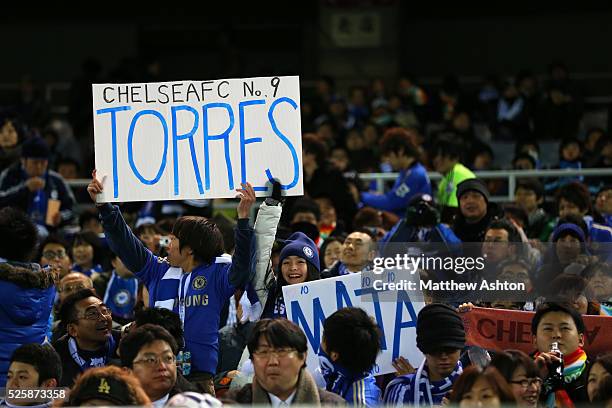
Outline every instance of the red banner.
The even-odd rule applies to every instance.
[[[466,332],[467,344],[479,346],[489,350],[500,351],[510,349],[517,349],[529,354],[535,350],[533,343],[531,331],[531,322],[534,312],[515,311],[499,309],[481,308],[475,307],[470,311],[462,314]],[[612,351],[612,317],[604,316],[583,316],[586,329],[584,349],[591,358],[603,353]]]

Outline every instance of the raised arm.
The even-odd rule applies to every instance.
[[[254,225],[255,235],[255,273],[251,281],[253,287],[262,306],[266,304],[268,293],[267,285],[265,280],[270,262],[271,252],[274,242],[278,225],[282,212],[280,183],[275,182],[273,188],[272,197],[267,199],[261,205]]]
[[[232,263],[229,269],[229,274],[228,279],[230,284],[235,287],[244,287],[251,277],[251,257],[253,253],[254,242],[253,228],[249,226],[249,214],[252,206],[256,199],[254,190],[250,183],[241,184],[243,188],[237,190],[240,201],[237,208],[238,216],[238,222],[235,231],[235,250],[232,259]]]
[[[128,269],[136,273],[142,270],[153,255],[133,233],[124,220],[118,207],[107,203],[96,203],[109,246],[114,253],[116,253]],[[96,177],[96,169],[92,174],[92,180],[88,186],[87,190],[92,200],[96,202],[97,195],[103,191],[103,184]]]

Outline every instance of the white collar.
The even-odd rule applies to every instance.
[[[273,408],[277,408],[280,406],[287,405],[291,405],[297,391],[297,387],[292,394],[284,401],[279,398],[276,396],[268,392],[269,397],[271,401],[271,404]]]
[[[162,408],[168,400],[169,398],[169,394],[166,394],[165,396],[157,400],[152,402],[153,407],[156,408]]]

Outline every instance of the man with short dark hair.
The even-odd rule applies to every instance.
[[[51,269],[41,269],[39,264],[29,262],[33,255],[37,240],[37,229],[27,215],[21,211],[10,207],[0,208],[0,370],[0,387],[4,387],[6,380],[6,375],[9,365],[9,360],[15,349],[23,344],[32,343],[41,344],[45,339],[49,325],[49,320],[55,296],[54,282],[58,277],[58,272]]]
[[[389,383],[385,391],[384,404],[393,404],[437,406],[441,404],[443,399],[451,390],[454,383],[459,377],[463,370],[460,360],[460,353],[465,345],[465,332],[462,319],[453,308],[444,304],[434,303],[426,306],[419,312],[417,320],[417,347],[425,354],[425,358],[416,371],[416,373],[403,375],[398,377]]]
[[[417,148],[412,142],[409,132],[402,128],[391,128],[386,131],[384,136],[380,142],[381,153],[384,161],[389,162],[393,171],[400,172],[391,190],[384,195],[365,192],[360,194],[361,201],[364,205],[387,211],[393,212],[402,217],[410,200],[415,194],[431,194],[431,185],[425,168],[419,161],[420,154]]]
[[[550,229],[547,226],[550,220],[550,216],[539,206],[544,202],[544,186],[536,179],[519,179],[515,191],[515,197],[514,202],[519,206],[524,209],[528,216],[528,224],[526,230],[528,238],[536,238],[545,241],[550,233]]]
[[[69,274],[71,270],[72,263],[68,249],[69,247],[68,243],[58,236],[51,233],[40,245],[40,255],[39,259],[42,267],[48,265],[59,271],[59,277],[62,278]]]
[[[162,407],[174,395],[186,391],[194,391],[194,389],[181,389],[177,384],[177,371],[176,358],[179,348],[173,336],[161,326],[150,324],[145,324],[130,331],[121,341],[119,351],[122,366],[128,368],[139,380],[155,408]]]
[[[253,229],[249,225],[249,211],[255,200],[255,193],[252,186],[247,183],[237,190],[241,199],[237,209],[239,221],[236,230],[236,245],[233,257],[224,254],[222,234],[216,225],[203,217],[189,216],[179,218],[174,225],[169,244],[167,258],[157,257],[135,236],[125,222],[118,207],[107,203],[97,203],[97,205],[110,249],[118,255],[128,269],[148,287],[150,307],[163,307],[178,313],[184,326],[185,334],[186,352],[190,352],[192,370],[189,380],[200,385],[204,391],[214,394],[213,380],[218,358],[218,334],[221,309],[228,298],[232,296],[237,288],[244,286],[250,279],[251,252],[253,245]],[[87,188],[91,198],[95,203],[97,194],[102,193],[103,186],[93,171],[93,179]]]
[[[324,330],[319,352],[319,369],[326,383],[326,389],[339,395],[352,405],[377,406],[381,399],[381,391],[378,387],[372,372],[377,356],[380,351],[380,335],[377,325],[367,313],[360,308],[348,307],[339,310],[327,317],[324,323]]]
[[[120,337],[120,332],[112,329],[112,316],[109,308],[105,305],[92,289],[81,289],[67,297],[61,304],[59,314],[62,326],[66,328],[67,334],[52,344],[62,359],[63,373],[60,385],[71,387],[79,374],[93,367],[101,367],[106,365],[115,357],[115,353]]]
[[[484,182],[479,179],[473,178],[461,182],[457,187],[457,198],[459,205],[459,213],[456,218],[453,226],[453,230],[459,239],[466,243],[479,243],[484,241],[485,233],[488,225],[497,215],[497,208],[493,203],[489,204],[489,192]]]
[[[257,322],[248,341],[248,348],[254,369],[253,382],[246,385],[240,389],[231,393],[227,396],[240,404],[271,405],[276,408],[294,404],[302,405],[339,404],[346,403],[341,397],[333,393],[318,388],[313,378],[306,369],[307,347],[307,339],[302,330],[295,324],[283,318],[277,319],[264,319]]]
[[[522,254],[521,239],[518,231],[507,219],[494,220],[487,226],[482,247],[482,254],[485,259],[485,266],[484,270],[480,272],[480,276],[488,280],[495,280],[499,263],[506,259]]]
[[[10,392],[16,390],[25,390],[35,388],[53,388],[58,387],[62,372],[61,360],[58,354],[50,345],[32,344],[25,344],[15,350],[12,356],[7,375],[6,393],[7,397],[5,402],[0,402],[0,406],[32,406],[36,401],[28,401],[25,399],[10,399]],[[33,406],[41,407],[51,406],[51,402],[38,404]]]
[[[50,152],[49,148],[44,140],[38,137],[32,137],[24,142],[22,146],[22,156],[21,161],[3,171],[0,175],[0,206],[14,206],[22,209],[28,213],[34,223],[38,225],[43,233],[47,234],[47,227],[57,227],[70,221],[74,216],[72,209],[75,203],[75,198],[70,188],[59,174],[48,169],[48,164]],[[50,213],[49,225],[47,221],[48,204],[50,199],[60,201],[59,211]]]
[[[589,362],[588,357],[583,349],[585,328],[581,315],[571,307],[556,303],[541,304],[532,320],[531,327],[533,344],[536,348],[535,360],[540,372],[540,376],[545,380],[539,397],[549,406],[573,406],[588,402],[587,387],[587,377]],[[563,355],[563,385],[555,384],[553,374],[550,369],[553,364],[559,361],[559,356],[552,349],[553,343],[557,343],[559,349]]]

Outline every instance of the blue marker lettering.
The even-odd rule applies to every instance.
[[[321,328],[326,317],[323,312],[319,298],[313,298],[313,319],[314,333],[312,332],[303,312],[300,307],[298,301],[291,301],[292,316],[291,317],[292,321],[302,328],[314,351],[318,352],[320,346],[321,332]]]
[[[262,137],[254,138],[245,138],[245,129],[244,110],[246,106],[254,105],[258,105],[265,104],[265,100],[261,99],[260,100],[244,101],[239,103],[239,111],[240,133],[240,144],[241,166],[241,183],[247,183],[246,170],[246,163],[245,146],[248,144],[262,142]],[[254,190],[259,191],[267,191],[267,187],[254,187]]]
[[[337,308],[338,310],[344,307],[352,307],[353,305],[348,293],[347,289],[343,282],[339,281],[336,281],[336,292]]]
[[[130,167],[135,175],[143,184],[150,185],[156,184],[161,177],[165,169],[167,157],[168,141],[168,129],[166,121],[162,115],[158,112],[153,110],[144,110],[139,112],[133,117],[128,134],[128,159]],[[153,179],[149,180],[143,177],[136,167],[133,156],[133,140],[135,127],[138,120],[142,115],[152,115],[158,118],[163,126],[164,134],[164,149],[160,166],[157,174]]]
[[[112,165],[113,191],[113,197],[118,199],[118,181],[117,158],[117,141],[116,132],[117,134],[116,125],[116,112],[120,111],[124,111],[131,110],[131,107],[127,106],[119,106],[121,107],[108,108],[97,110],[96,114],[101,115],[99,114],[111,113],[111,132],[112,136],[111,140],[112,148]]]
[[[185,105],[171,107],[172,119],[172,129],[173,151],[174,183],[174,195],[179,195],[179,183],[178,160],[178,141],[181,140],[188,139],[191,157],[197,183],[199,193],[204,194],[195,148],[193,137],[199,125],[199,113],[194,109]],[[178,135],[177,126],[177,111],[182,111],[180,110],[191,112],[194,116],[194,124],[191,130],[187,134]]]
[[[224,140],[224,146],[226,165],[230,190],[234,190],[233,172],[232,167],[229,148],[229,137],[234,125],[234,116],[233,111],[230,105],[225,103],[211,103],[203,105],[203,128],[204,146],[205,168],[205,186],[206,190],[210,190],[209,149],[209,141],[214,140]],[[212,108],[223,108],[227,110],[229,117],[229,126],[225,131],[218,135],[209,136],[208,121],[208,110]]]
[[[416,327],[417,317],[413,306],[407,292],[405,291],[398,291],[397,303],[396,304],[395,324],[393,344],[392,361],[399,357],[399,353],[401,336],[401,329],[407,328]],[[406,321],[402,321],[404,304],[410,315],[410,320]]]
[[[268,113],[268,117],[271,125],[274,132],[288,147],[291,153],[293,160],[294,177],[291,183],[287,185],[281,185],[282,190],[287,190],[296,186],[299,178],[299,160],[295,148],[289,139],[281,133],[276,124],[276,122],[273,116],[274,110],[278,104],[282,102],[289,103],[294,109],[298,109],[296,102],[287,97],[276,99],[270,106]],[[269,169],[265,170],[268,180],[273,181],[274,177]]]

